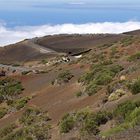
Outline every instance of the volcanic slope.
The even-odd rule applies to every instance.
[[[90,46],[91,51],[83,54],[81,58],[72,60],[66,63],[57,63],[52,65],[41,67],[44,71],[40,73],[26,73],[15,76],[8,76],[11,78],[20,81],[24,89],[22,92],[21,97],[29,97],[29,100],[25,102],[21,102],[19,111],[15,106],[20,102],[15,98],[16,102],[9,100],[1,103],[0,106],[2,116],[0,120],[0,135],[3,140],[8,137],[16,140],[19,139],[28,137],[28,128],[30,128],[29,134],[34,131],[30,137],[43,136],[48,133],[41,127],[42,123],[42,120],[37,120],[41,118],[41,113],[37,115],[33,114],[29,117],[23,112],[30,106],[38,108],[44,112],[47,111],[50,119],[47,123],[52,126],[50,130],[51,136],[46,139],[57,140],[96,140],[100,140],[104,139],[109,140],[129,140],[139,140],[140,136],[139,131],[140,126],[139,122],[140,102],[140,82],[139,78],[140,72],[140,35],[128,35],[123,35],[113,43],[108,41],[104,43],[100,40],[99,46]],[[7,133],[8,129],[3,129],[11,123],[15,123],[16,125],[12,132]],[[58,37],[65,37],[61,40],[56,40],[56,42],[67,40],[65,35],[55,36]],[[5,114],[1,108],[6,106],[9,110]],[[54,48],[46,47],[50,49],[45,51],[53,50],[54,54],[58,51]],[[22,115],[25,115],[23,118],[26,118],[24,123],[20,124]],[[38,43],[42,50],[45,48],[45,44]],[[3,76],[0,83],[2,88],[8,84],[3,84]],[[18,88],[19,92],[19,82],[17,88],[12,88],[11,92]],[[38,126],[34,129],[36,122],[36,117]],[[53,41],[54,36],[49,36]],[[10,84],[9,88],[16,84]],[[79,47],[83,48],[82,43]],[[2,91],[0,95],[4,96]],[[66,41],[67,46],[70,44]],[[71,39],[70,35],[66,35]],[[40,58],[40,63],[43,61]],[[35,42],[40,40],[38,38]],[[61,49],[64,53],[65,50]],[[69,53],[69,50],[65,53]]]
[[[59,55],[63,54],[67,54],[72,55],[84,52],[89,50],[95,47],[95,46],[99,46],[107,43],[110,44],[119,40],[125,36],[127,35],[113,35],[105,34],[101,34],[99,35],[58,35],[48,36],[26,40],[19,42],[15,44],[10,45],[3,47],[0,48],[0,62],[3,63],[11,63],[31,61],[40,59],[44,58],[48,58]]]

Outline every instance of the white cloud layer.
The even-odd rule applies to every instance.
[[[119,33],[140,29],[140,22],[136,21],[129,21],[124,23],[114,22],[95,23],[79,24],[67,24],[57,25],[51,26],[53,25],[32,26],[28,26],[12,28],[12,29],[6,27],[5,25],[1,24],[0,25],[0,46],[2,46],[18,42],[19,41],[29,38],[38,37],[47,35],[62,34],[73,34],[75,33],[80,34],[105,33]]]

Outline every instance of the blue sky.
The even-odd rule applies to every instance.
[[[93,22],[107,22],[105,21],[114,22],[124,22],[130,20],[140,20],[140,14],[139,16],[140,8],[140,1],[138,0],[116,0],[118,1],[112,0],[0,0],[0,21],[4,23],[9,27],[22,26],[33,25],[33,26],[37,25],[48,24],[56,24],[73,23],[77,24]]]
[[[116,6],[119,5],[123,5],[124,7],[129,5],[131,6],[133,6],[131,5],[136,6],[140,5],[140,1],[138,0],[116,0],[118,1],[112,0],[0,0],[0,8],[5,9],[11,9],[15,10],[15,8],[20,9],[28,8],[32,8],[34,7],[35,9],[34,5],[39,6],[45,6],[49,8],[50,7],[54,8],[59,6],[59,8],[64,8],[71,4],[72,5],[77,5],[77,8],[81,6],[82,5],[89,7],[90,6],[94,6],[92,7],[99,5],[105,6],[112,5]]]
[[[30,38],[38,36],[42,36],[51,34],[72,33],[119,33],[133,30],[140,29],[140,0],[0,0],[0,46],[5,45],[16,42],[22,40],[26,38]]]

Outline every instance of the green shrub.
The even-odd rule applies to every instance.
[[[7,113],[7,109],[5,108],[0,107],[0,119],[4,117]]]
[[[25,135],[28,135],[26,137],[28,137],[28,139],[34,139],[35,138],[37,140],[49,140],[50,138],[49,132],[50,128],[50,126],[48,125],[43,124],[45,125],[34,125],[31,127],[27,127],[26,130],[26,134],[23,135],[25,137]],[[30,136],[32,137],[29,137]]]
[[[27,108],[20,119],[20,122],[24,124],[25,125],[31,125],[36,122],[38,117],[37,117],[40,113],[39,109],[38,108],[30,107],[28,108]]]
[[[86,91],[85,92],[90,96],[96,94],[100,88],[99,87],[98,85],[93,82],[94,83],[91,83],[86,87]]]
[[[87,117],[84,121],[83,126],[80,131],[81,134],[82,135],[97,135],[99,132],[98,126],[96,125],[96,121],[95,123],[94,117]]]
[[[76,93],[76,97],[81,97],[83,93],[80,91]]]
[[[10,124],[12,125],[9,125],[4,128],[0,130],[0,137],[3,138],[4,137],[13,131],[17,126],[14,124]]]
[[[49,140],[50,138],[49,129],[50,131],[51,126],[47,124],[48,120],[48,114],[47,116],[46,112],[39,111],[39,109],[34,107],[30,107],[26,109],[21,118],[15,122],[18,122],[18,125],[15,124],[15,123],[7,127],[0,130],[0,135],[2,139],[3,140],[36,140]]]
[[[97,85],[105,85],[111,82],[113,78],[112,74],[113,76],[113,74],[114,73],[110,72],[105,71],[101,73],[96,77],[95,81]]]
[[[128,101],[126,102],[121,104],[115,109],[114,114],[115,116],[119,116],[123,118],[124,120],[128,114],[129,115],[137,106],[136,103]]]
[[[140,93],[140,78],[138,79],[133,82],[129,84],[128,83],[128,87],[131,91],[133,95],[134,93],[134,95]]]
[[[100,64],[93,65],[91,68],[90,72],[89,72],[85,74],[80,78],[78,82],[80,82],[84,85],[86,86],[86,93],[89,95],[93,95],[98,92],[98,91],[101,87],[110,83],[116,75],[118,73],[123,70],[123,67],[122,67],[118,65],[106,65],[99,63]]]
[[[128,56],[128,61],[131,61],[129,62],[134,61],[135,61],[140,59],[140,52],[139,52],[135,54],[130,56],[129,58]]]
[[[81,135],[95,135],[99,133],[99,127],[101,124],[105,124],[108,120],[112,119],[112,114],[105,111],[95,113],[91,110],[89,108],[85,108],[77,112],[69,114],[66,114],[62,119],[59,125],[60,129],[61,134],[62,133],[66,133],[73,129],[74,127],[78,129]]]
[[[124,69],[122,66],[118,65],[113,65],[110,67],[110,71],[114,73],[114,75],[120,72]]]
[[[19,64],[12,64],[13,67],[19,67],[21,65]]]
[[[136,126],[136,125],[140,125],[140,107],[135,106],[137,105],[137,103],[127,102],[126,103],[122,105],[122,110],[120,106],[119,108],[119,111],[116,113],[120,113],[118,114],[123,115],[124,119],[125,120],[113,128],[108,131],[103,133],[102,135],[107,136],[109,136],[123,131],[129,128],[132,128]]]
[[[12,103],[12,106],[16,108],[18,110],[19,110],[25,106],[28,102],[30,100],[29,97],[24,97],[22,98],[17,100]]]
[[[130,37],[127,37],[122,40],[121,41],[122,46],[125,47],[129,46],[130,45],[134,42],[134,40],[133,36],[128,36]]]
[[[107,121],[112,119],[112,113],[111,113],[104,111],[100,112],[102,111],[100,111],[96,113],[95,116],[95,121],[98,126],[102,125],[100,124],[105,124]]]
[[[70,71],[66,70],[68,71],[63,71],[61,74],[60,72],[57,78],[58,82],[59,83],[64,82],[65,83],[69,82],[69,79],[70,81],[73,76],[73,75]]]
[[[118,52],[116,47],[112,47],[111,50],[111,56],[113,56]]]
[[[75,121],[73,116],[69,114],[66,114],[62,119],[59,125],[60,129],[60,132],[63,133],[68,133],[71,129],[72,131],[72,129],[74,126]]]
[[[48,62],[48,60],[46,59],[44,59],[40,62],[43,64],[47,64]]]
[[[84,135],[97,135],[99,132],[99,127],[101,124],[105,124],[108,120],[112,119],[112,114],[104,111],[103,112],[99,111],[101,112],[94,113],[92,112],[88,112],[84,115],[83,116],[83,122],[81,130],[81,134]],[[80,115],[79,116],[81,119]]]
[[[126,116],[126,121],[129,122],[133,123],[133,126],[138,125],[140,124],[140,107],[136,107],[130,114],[131,115]]]
[[[93,115],[93,114],[92,110],[87,107],[87,108],[82,109],[76,112],[75,116],[75,120],[78,122],[83,122],[85,118],[86,118],[91,115]]]
[[[10,100],[16,98],[17,98],[18,95],[22,93],[23,88],[20,82],[10,78],[4,78],[6,79],[0,80],[0,99],[2,99],[2,101],[6,100]]]

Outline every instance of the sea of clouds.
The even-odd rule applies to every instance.
[[[28,38],[39,37],[47,35],[62,34],[88,34],[107,33],[111,33],[116,34],[134,30],[140,29],[140,22],[138,21],[130,21],[126,22],[122,22],[124,23],[116,22],[110,22],[96,23],[78,24],[69,24],[53,25],[49,25],[31,26],[25,26],[10,28],[6,27],[6,25],[4,24],[0,24],[0,46],[3,46],[21,41]]]

